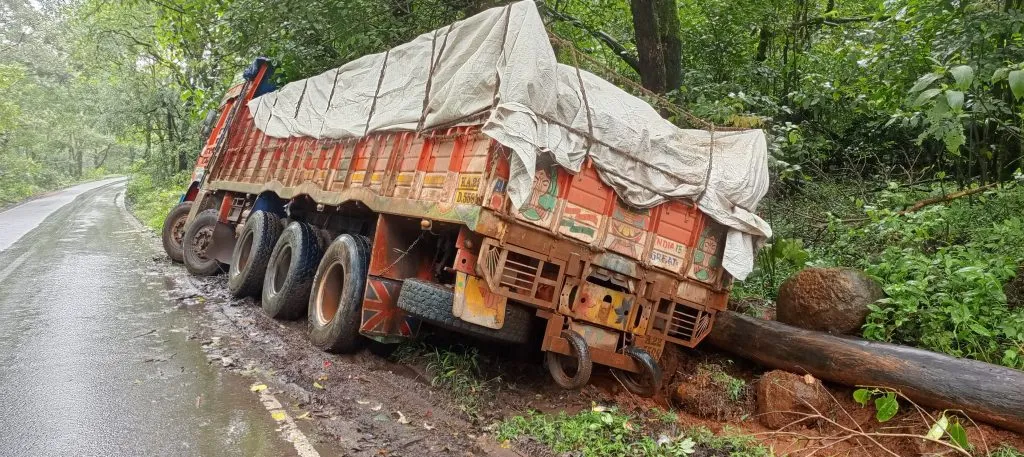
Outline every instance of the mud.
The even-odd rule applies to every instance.
[[[475,414],[465,413],[452,393],[431,387],[431,375],[423,365],[399,363],[376,354],[380,349],[372,347],[351,355],[328,354],[309,344],[305,336],[305,321],[288,322],[276,321],[266,316],[253,299],[233,299],[226,293],[225,276],[206,278],[189,277],[177,271],[181,268],[157,259],[154,263],[175,281],[172,293],[190,312],[206,316],[201,330],[189,336],[202,342],[211,363],[267,383],[271,390],[288,400],[294,417],[308,412],[317,429],[313,437],[320,442],[336,442],[352,456],[409,455],[489,455],[497,456],[528,455],[502,448],[491,438],[501,418],[531,410],[547,411],[580,410],[606,397],[593,386],[578,392],[568,392],[546,385],[546,373],[530,362],[501,361],[507,354],[483,353],[485,376],[496,381],[488,384],[483,408]],[[450,343],[442,336],[430,339],[441,345]]]
[[[186,338],[200,343],[211,365],[266,385],[303,428],[316,446],[332,446],[346,456],[554,456],[542,443],[523,437],[503,446],[493,438],[501,419],[533,411],[570,414],[590,408],[594,403],[617,406],[621,411],[650,419],[653,410],[679,410],[673,431],[701,425],[715,432],[754,434],[781,455],[823,455],[876,456],[881,451],[859,442],[841,443],[822,453],[798,436],[776,434],[759,424],[748,397],[740,413],[727,415],[729,420],[702,419],[700,411],[688,411],[663,396],[647,400],[628,393],[605,369],[596,369],[592,383],[579,391],[564,391],[551,383],[535,345],[518,348],[499,347],[449,334],[428,334],[425,339],[433,347],[468,347],[479,351],[481,377],[487,380],[487,390],[478,394],[483,408],[471,414],[463,410],[459,397],[466,394],[432,386],[433,373],[420,359],[400,360],[377,345],[352,355],[327,354],[307,342],[305,321],[277,321],[266,316],[255,299],[234,299],[226,292],[226,275],[204,278],[190,277],[181,266],[155,255],[149,268],[167,281],[168,295],[200,324]],[[666,381],[684,382],[704,364],[720,364],[753,387],[764,370],[744,361],[733,361],[712,350],[678,350],[667,354]],[[850,400],[852,389],[828,386],[839,405],[865,430],[883,430],[900,425],[913,434],[914,415],[908,410],[888,424],[873,423],[873,411],[861,408]],[[1002,441],[1020,447],[1024,442],[1017,435],[985,427],[970,430],[972,441],[977,442],[984,436],[990,447]],[[899,440],[885,445],[907,455],[919,455],[928,450]],[[795,433],[811,436],[824,432],[820,427],[798,427]],[[703,448],[704,455],[720,455]]]

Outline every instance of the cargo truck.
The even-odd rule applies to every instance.
[[[567,389],[587,384],[594,364],[609,366],[628,390],[647,397],[658,392],[662,377],[658,361],[667,343],[692,348],[708,335],[718,311],[725,310],[733,277],[723,266],[738,219],[746,220],[754,247],[768,227],[751,213],[765,191],[754,184],[746,205],[715,189],[718,174],[713,155],[742,158],[743,173],[760,178],[766,165],[763,135],[758,131],[680,133],[646,104],[590,74],[556,63],[533,3],[523,2],[487,11],[382,54],[368,56],[318,76],[273,90],[270,62],[259,58],[225,97],[181,204],[168,214],[162,235],[167,254],[198,276],[227,272],[231,294],[259,298],[266,313],[278,319],[307,319],[311,342],[329,352],[353,352],[371,340],[389,345],[417,337],[423,325],[502,344],[538,344],[554,382]],[[623,146],[615,122],[600,122],[617,109],[635,113],[624,126],[638,130],[643,150]],[[710,144],[691,145],[704,161],[658,147],[683,138],[710,139]],[[546,91],[555,102],[531,103]],[[743,144],[740,156],[725,150]],[[696,178],[703,189],[685,187]],[[566,118],[566,105],[576,110]]]

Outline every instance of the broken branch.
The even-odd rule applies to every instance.
[[[998,183],[991,183],[986,185],[970,189],[966,189],[946,195],[930,198],[918,201],[908,208],[900,212],[901,215],[913,212],[934,204],[941,203],[949,201],[966,196],[978,193],[995,187]]]
[[[603,31],[595,29],[587,25],[577,18],[555,10],[550,8],[543,8],[544,12],[554,19],[566,22],[586,32],[612,50],[615,55],[621,59],[635,71],[639,74],[640,70],[639,58],[631,53],[625,46]]]

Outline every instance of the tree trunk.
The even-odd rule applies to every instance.
[[[102,151],[102,153],[98,153],[94,155],[93,162],[93,168],[100,168],[105,162],[113,145],[114,144],[108,144]]]
[[[759,62],[764,62],[766,59],[770,44],[773,36],[770,30],[767,26],[761,26],[759,33],[758,44],[754,61]]]
[[[682,44],[677,0],[658,0],[658,27],[662,49],[665,71],[666,91],[677,90],[682,84]]]
[[[70,136],[70,150],[72,155],[74,166],[73,173],[72,173],[75,178],[81,178],[83,174],[83,152],[77,147],[75,135],[72,133]]]
[[[146,117],[145,136],[145,148],[143,158],[146,161],[150,160],[151,155],[152,143],[152,122],[151,118],[147,113]]]
[[[664,93],[666,88],[666,76],[664,54],[658,29],[658,0],[630,0],[636,45],[639,59],[641,82],[644,87],[656,93]]]
[[[849,386],[876,386],[896,389],[920,405],[940,409],[961,409],[971,418],[1024,434],[1024,372],[1004,367],[967,359],[960,359],[916,348],[833,335],[794,327],[727,311],[719,313],[707,341],[719,348],[769,367],[801,374],[809,373],[819,378]]]

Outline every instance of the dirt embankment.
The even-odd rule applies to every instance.
[[[200,330],[188,336],[201,342],[211,362],[253,378],[253,382],[266,383],[315,442],[329,443],[353,456],[491,455],[504,456],[540,455],[538,444],[522,439],[504,446],[493,438],[500,420],[532,411],[570,414],[590,408],[593,403],[617,405],[621,411],[643,417],[656,409],[671,410],[681,406],[675,428],[703,426],[717,432],[753,434],[774,448],[776,455],[805,455],[815,449],[798,435],[816,436],[823,430],[817,426],[797,428],[797,435],[775,434],[760,424],[752,394],[762,368],[708,351],[673,351],[663,363],[666,372],[672,373],[666,384],[702,389],[697,408],[670,404],[667,396],[646,400],[630,394],[605,370],[596,371],[592,383],[580,391],[568,392],[553,385],[542,365],[540,351],[470,343],[468,347],[479,352],[478,378],[483,380],[467,385],[437,386],[438,358],[418,357],[415,353],[459,343],[453,335],[437,334],[427,337],[432,346],[413,347],[412,355],[390,354],[386,348],[373,345],[354,355],[330,355],[307,343],[305,321],[283,322],[267,317],[254,299],[235,299],[226,294],[225,277],[197,278],[189,276],[178,266],[156,258],[154,268],[167,276],[171,295],[183,308],[199,315]],[[851,411],[856,422],[872,427],[871,411],[861,410],[850,398],[851,390],[832,386],[831,391],[841,409]],[[814,455],[877,455],[877,450],[853,440]],[[1004,441],[1020,447],[1024,441],[1011,434],[983,427],[988,443]],[[892,447],[907,455],[922,455],[925,449],[893,442]],[[717,376],[725,381],[710,381]]]

